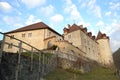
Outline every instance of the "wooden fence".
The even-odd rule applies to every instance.
[[[15,80],[22,80],[19,78],[23,76],[19,75],[22,74],[21,66],[23,62],[22,63],[22,58],[21,58],[23,51],[25,52],[26,50],[27,54],[31,55],[29,56],[30,58],[30,66],[29,64],[30,68],[30,71],[33,71],[34,67],[33,69],[34,63],[34,56],[37,56],[37,60],[38,64],[36,65],[38,69],[37,68],[38,74],[39,75],[35,77],[38,77],[34,80],[41,80],[42,77],[47,74],[57,66],[57,59],[56,55],[52,55],[51,57],[47,56],[40,50],[25,42],[16,38],[12,37],[13,41],[14,40],[16,40],[20,43],[17,45],[13,43],[12,44],[12,46],[18,48],[18,52],[16,53],[18,53],[17,62],[17,67],[15,73]],[[11,36],[5,34],[1,32],[0,33],[2,36],[3,34],[2,44],[1,42],[0,57],[0,64],[2,59],[2,54],[4,51],[4,46],[7,45],[11,44],[11,43],[5,41],[5,37],[7,36],[7,37],[11,38]],[[30,50],[26,48],[23,48],[23,45],[26,45],[30,47],[32,49]]]

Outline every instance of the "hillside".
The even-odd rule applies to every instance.
[[[43,78],[46,80],[119,80],[119,78],[114,75],[114,70],[103,68],[97,68],[92,71],[91,72],[82,74],[76,71],[66,70],[64,70],[59,68],[54,71],[50,73],[46,76]]]
[[[116,68],[120,70],[120,48],[115,52],[113,53],[113,57]]]
[[[33,68],[31,72],[31,68],[30,55],[27,53],[22,53],[21,56],[21,64],[19,65],[17,64],[18,60],[18,54],[8,53],[3,53],[2,62],[0,66],[0,80],[15,80],[16,78],[16,74],[17,76],[16,71],[18,70],[17,66],[19,66],[20,70],[19,68],[19,73],[17,74],[19,74],[17,79],[20,80],[38,80],[40,74],[42,74],[40,71],[40,73],[38,72],[39,66],[38,68],[39,61],[38,63],[38,58],[37,56],[33,56],[33,63],[32,68]],[[60,68],[56,68],[54,65],[55,63],[56,60],[52,60],[52,63],[54,63],[54,64],[52,64],[50,62],[46,61],[44,62],[48,62],[42,66],[44,66],[45,73],[44,71],[44,73],[48,75],[44,76],[44,79],[47,80],[118,80],[116,76],[115,77],[114,72],[115,70],[103,68],[97,67],[97,66],[90,71],[91,72],[86,73],[82,73],[76,69],[74,69],[74,70],[70,68],[71,69],[67,69],[65,70]],[[47,68],[47,63],[49,63],[51,64]],[[46,55],[48,55],[47,53]],[[50,54],[49,56],[51,56]],[[46,73],[50,73],[48,74]]]

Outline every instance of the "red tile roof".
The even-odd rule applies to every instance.
[[[86,27],[81,30],[85,33],[87,33],[87,28]]]
[[[97,40],[102,38],[102,34],[99,30],[96,40],[97,38]]]
[[[105,38],[106,40],[106,38],[109,39],[108,35],[107,37],[106,34],[103,34],[99,31],[98,35],[96,36],[98,37],[92,36],[92,32],[87,32],[87,28],[85,27],[84,29],[82,25],[79,26],[75,24],[71,25],[73,26],[68,25],[68,28],[64,28],[64,33],[68,33],[79,30],[83,31],[86,35],[90,37],[91,39],[96,40]]]
[[[108,35],[107,37],[106,34],[102,34],[101,31],[99,31],[97,36],[96,40],[105,38],[109,39]]]
[[[79,27],[81,26],[79,26],[75,24],[74,23],[71,27],[69,24],[68,28],[64,28],[64,32],[65,32],[69,33],[74,31],[82,29]]]
[[[90,32],[88,32],[87,35],[91,38],[92,37],[92,33]]]
[[[35,30],[44,29],[48,29],[61,36],[61,34],[60,34],[54,30],[44,23],[42,22],[37,22],[39,23],[32,24],[18,29],[5,33],[5,34],[12,33],[20,32],[25,31]]]

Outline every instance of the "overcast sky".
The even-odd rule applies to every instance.
[[[61,34],[63,34],[63,28],[67,26],[67,24],[73,25],[71,24],[75,23],[79,25],[82,24],[83,24],[83,26],[88,28],[88,31],[90,31],[94,34],[92,35],[97,35],[97,34],[99,30],[104,33],[106,33],[109,37],[110,35],[110,39],[112,51],[114,51],[120,47],[120,0],[0,0],[0,31],[3,32],[7,32],[21,27],[41,21],[48,25]]]

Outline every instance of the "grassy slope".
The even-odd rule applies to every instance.
[[[79,73],[75,73],[71,72],[61,69],[57,69],[46,76],[45,75],[45,80],[120,80],[114,75],[114,71],[109,69],[102,68],[98,68],[88,73],[83,74]]]

